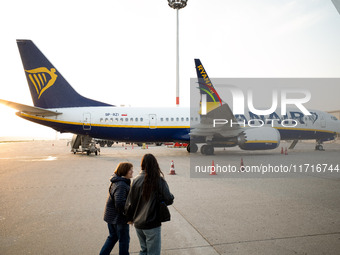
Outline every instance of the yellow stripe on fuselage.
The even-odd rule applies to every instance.
[[[319,132],[330,133],[335,133],[334,131],[326,130],[312,129],[296,128],[280,127],[274,127],[275,129],[282,130],[290,130],[305,131]]]
[[[41,117],[34,116],[27,114],[23,113],[19,113],[19,116],[23,116],[28,118],[50,122],[65,124],[75,125],[79,125],[81,126],[85,124],[82,122],[74,122],[58,120],[48,119]],[[150,128],[150,126],[148,125],[109,125],[90,123],[84,123],[92,126],[103,127],[107,127],[126,128]],[[337,132],[328,130],[312,129],[295,128],[283,127],[274,127],[275,129],[280,130],[295,130],[299,131],[320,132],[333,134]],[[164,128],[162,129],[170,128],[174,128],[178,129],[183,128],[190,128],[190,126],[156,126],[156,128]]]

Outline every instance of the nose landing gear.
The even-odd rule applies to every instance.
[[[315,141],[317,142],[316,147],[315,145],[315,150],[320,151],[324,151],[323,144],[322,146],[322,141],[320,140]]]

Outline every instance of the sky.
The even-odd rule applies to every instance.
[[[175,106],[176,60],[176,11],[170,8],[166,0],[151,0],[147,1],[133,0],[120,1],[116,0],[61,0],[57,1],[39,0],[13,0],[0,2],[1,39],[0,44],[0,98],[33,106],[15,39],[31,39],[59,71],[78,92],[87,97],[115,105],[138,106]],[[180,106],[190,106],[190,79],[196,76],[193,58],[200,58],[210,77],[259,78],[340,78],[340,16],[331,0],[208,0],[189,0],[187,6],[179,11],[180,27]],[[14,114],[14,110],[0,105],[0,137],[8,136],[55,137],[56,133],[51,129],[21,119]],[[340,110],[340,105],[327,105],[326,99],[322,110]],[[330,89],[330,94],[340,95],[340,85]]]

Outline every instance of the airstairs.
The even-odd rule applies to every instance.
[[[95,140],[91,137],[87,135],[86,136],[80,135],[73,135],[73,137],[71,143],[71,151],[75,154],[78,152],[84,153],[85,151],[89,156],[92,152],[93,153],[97,156],[99,152],[100,154],[100,148],[96,146],[96,144]]]

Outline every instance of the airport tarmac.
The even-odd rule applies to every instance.
[[[120,161],[128,161],[134,164],[134,176],[138,175],[141,157],[146,153],[152,153],[157,157],[171,191],[175,197],[174,203],[170,208],[172,219],[162,225],[162,254],[285,254],[340,254],[340,171],[328,171],[329,167],[340,167],[340,143],[325,144],[325,151],[314,151],[314,143],[299,143],[294,150],[288,150],[288,155],[280,154],[281,148],[290,146],[284,143],[276,150],[265,152],[247,152],[237,148],[219,149],[214,156],[188,155],[185,148],[179,149],[151,146],[146,149],[118,144],[111,148],[101,148],[101,155],[71,154],[66,140],[60,141],[41,141],[6,143],[0,143],[0,254],[98,254],[108,234],[107,226],[102,218],[109,185],[109,178]],[[239,166],[242,157],[245,166],[265,164],[299,165],[304,164],[313,165],[315,172],[310,169],[285,176],[245,176],[234,176],[219,172],[215,175],[201,172],[198,176],[193,176],[190,166],[194,164],[210,164],[213,160],[217,163]],[[139,246],[134,227],[130,227],[130,254],[138,254]],[[317,171],[317,163],[327,164],[327,171]],[[176,175],[168,175],[172,159],[174,162]],[[117,246],[111,254],[118,254]]]

